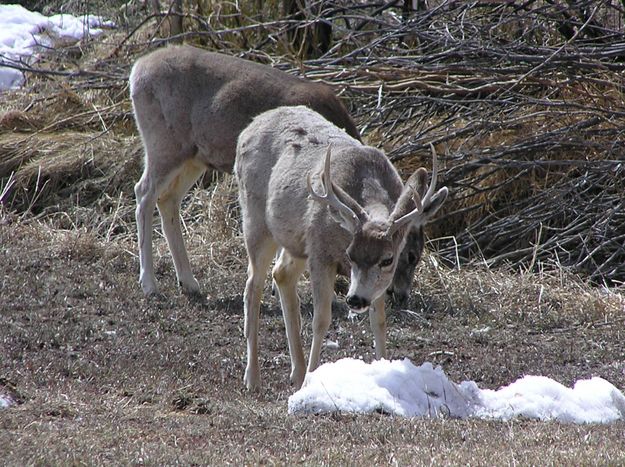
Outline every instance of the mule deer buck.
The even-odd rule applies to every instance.
[[[180,226],[180,204],[183,197],[200,176],[208,169],[231,173],[234,163],[237,136],[257,114],[282,105],[307,105],[354,137],[360,139],[357,128],[345,108],[329,86],[303,80],[267,66],[188,46],[178,46],[158,50],[139,59],[133,67],[130,76],[130,90],[136,122],[145,148],[145,163],[143,175],[134,188],[137,200],[136,217],[138,232],[140,266],[140,284],[146,295],[158,292],[153,264],[152,237],[154,208],[158,205],[163,231],[172,255],[178,281],[184,291],[190,293],[199,293],[199,284],[192,274]]]
[[[435,153],[431,183],[426,191],[426,169],[419,169],[403,184],[395,168],[381,151],[364,145],[310,109],[300,106],[275,108],[258,116],[239,136],[235,172],[238,181],[245,244],[248,254],[248,277],[244,293],[245,331],[248,358],[244,381],[249,390],[260,385],[258,354],[259,308],[267,271],[276,252],[282,250],[272,272],[279,292],[292,364],[291,381],[300,388],[306,373],[300,332],[301,320],[296,284],[307,266],[310,273],[314,309],[312,342],[307,371],[314,371],[319,364],[322,343],[330,324],[334,282],[337,274],[352,276],[345,302],[355,312],[369,311],[370,324],[374,334],[376,358],[384,358],[386,354],[385,338],[386,328],[384,294],[391,283],[410,228],[421,228],[438,211],[449,193],[446,186],[435,192],[437,172]]]

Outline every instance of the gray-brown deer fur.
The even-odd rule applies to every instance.
[[[192,274],[180,226],[180,204],[183,197],[198,178],[208,169],[231,172],[234,163],[237,137],[257,114],[282,105],[305,105],[312,108],[356,138],[360,138],[358,131],[343,105],[328,86],[303,80],[267,66],[232,57],[187,46],[177,46],[158,50],[139,59],[135,64],[130,75],[130,90],[136,121],[145,147],[145,169],[135,188],[137,203],[136,215],[140,258],[140,284],[145,294],[158,292],[153,266],[152,237],[154,208],[158,205],[163,231],[171,251],[178,281],[185,292],[197,293],[200,286]]]
[[[296,285],[306,267],[310,273],[314,309],[312,342],[307,371],[313,371],[319,364],[322,343],[330,324],[333,287],[337,273],[352,276],[346,302],[356,312],[369,311],[370,324],[374,334],[376,358],[384,358],[386,354],[385,338],[386,330],[384,295],[391,282],[410,229],[419,229],[433,216],[447,197],[447,187],[434,192],[435,172],[426,194],[426,169],[418,169],[404,185],[395,169],[383,153],[356,140],[312,110],[300,106],[279,108],[258,115],[239,137],[235,167],[242,213],[244,238],[249,260],[244,302],[248,359],[244,380],[249,389],[259,387],[258,338],[259,307],[267,271],[276,252],[283,249],[273,269],[273,278],[278,288],[286,329],[292,365],[291,379],[296,388],[302,385],[306,370],[300,332],[301,320]]]

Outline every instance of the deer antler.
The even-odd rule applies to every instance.
[[[324,167],[321,176],[322,185],[326,192],[325,194],[319,194],[312,189],[311,177],[308,173],[307,182],[307,186],[310,197],[315,200],[321,202],[337,209],[341,215],[341,217],[347,221],[354,232],[361,224],[360,217],[355,213],[353,209],[348,206],[338,198],[335,192],[335,188],[340,189],[339,187],[335,187],[331,180],[330,171],[330,167],[331,145],[329,145],[326,153]]]
[[[415,220],[422,216],[431,203],[436,187],[438,171],[438,164],[437,155],[433,145],[430,144],[431,151],[433,159],[432,164],[432,174],[430,183],[428,189],[423,198],[420,198],[419,194],[414,189],[413,200],[415,201],[416,207],[414,210],[406,214],[395,220],[389,229],[389,234],[394,233],[399,227]],[[447,188],[443,187],[439,192],[445,191],[445,197],[446,197]]]

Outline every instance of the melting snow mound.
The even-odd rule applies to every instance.
[[[544,420],[557,420],[562,422],[585,423],[608,423],[625,418],[625,397],[617,388],[607,381],[599,377],[577,381],[571,389],[549,378],[542,376],[525,376],[512,384],[496,391],[485,389],[480,391],[481,406],[476,407],[474,415],[483,418],[511,419],[517,416],[522,416]]]
[[[434,367],[429,361],[417,367],[407,359],[390,361],[382,360],[367,364],[360,360],[346,358],[333,363],[327,363],[307,375],[303,387],[289,398],[288,405],[289,413],[305,413],[342,412],[365,413],[379,412],[406,417],[440,417],[467,418],[471,417],[506,420],[519,416],[544,420],[580,423],[606,423],[625,419],[625,396],[612,384],[599,377],[578,381],[573,388],[568,388],[549,378],[541,376],[526,376],[509,385],[498,390],[480,389],[475,382],[467,381],[457,384],[449,380],[440,366]]]

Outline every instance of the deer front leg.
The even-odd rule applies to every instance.
[[[377,298],[369,309],[369,317],[371,329],[374,335],[375,349],[376,359],[387,358],[386,347],[386,326],[385,307],[384,294],[381,297]]]
[[[296,389],[300,388],[303,382],[306,372],[305,359],[302,346],[301,335],[301,325],[300,302],[297,293],[297,284],[299,279],[305,268],[305,260],[292,257],[286,250],[283,250],[273,270],[273,277],[278,289],[285,325],[289,348],[292,369],[290,377],[292,383]]]
[[[321,350],[323,342],[330,325],[331,319],[331,307],[334,296],[334,284],[336,276],[336,266],[327,266],[311,264],[311,279],[313,291],[313,304],[314,308],[313,321],[313,336],[308,367],[308,372],[312,372],[319,366]]]
[[[244,312],[245,316],[244,331],[247,343],[247,364],[244,378],[244,382],[249,390],[254,390],[260,388],[260,370],[258,358],[258,345],[259,323],[260,306],[266,274],[276,249],[275,244],[268,238],[250,245],[246,237],[246,244],[249,259],[248,268],[248,275],[244,295]]]

